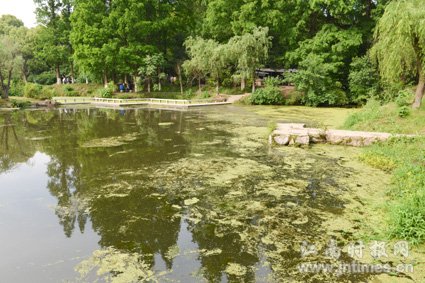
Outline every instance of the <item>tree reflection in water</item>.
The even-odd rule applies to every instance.
[[[324,189],[338,190],[337,178],[343,175],[334,159],[310,155],[305,159],[314,159],[314,163],[291,167],[285,164],[289,156],[271,158],[263,147],[263,131],[268,132],[266,127],[253,127],[251,136],[236,136],[241,126],[259,123],[254,119],[234,122],[224,119],[221,112],[206,119],[203,113],[146,109],[119,111],[99,109],[60,109],[56,111],[19,112],[3,115],[1,170],[8,170],[18,163],[26,161],[37,151],[45,152],[50,158],[47,171],[49,193],[57,199],[55,212],[66,236],[72,238],[76,225],[83,234],[88,224],[100,236],[99,248],[110,252],[108,256],[128,255],[127,259],[134,259],[134,255],[153,269],[158,269],[162,260],[167,270],[171,271],[175,262],[185,263],[184,272],[202,272],[202,277],[211,282],[221,281],[227,272],[228,280],[252,282],[258,279],[257,270],[266,256],[271,268],[265,270],[266,277],[272,271],[281,278],[292,276],[295,264],[301,260],[292,248],[301,238],[324,241],[324,237],[316,237],[322,219],[316,216],[332,203],[342,206],[336,193]],[[305,196],[305,185],[313,178],[321,178],[317,189],[323,194],[312,200]],[[187,235],[180,229],[188,229],[189,240],[196,243],[196,251],[178,250],[179,235]],[[287,202],[294,202],[294,198],[301,203],[289,208]],[[304,223],[306,218],[308,224],[302,227],[295,223]],[[246,149],[240,142],[248,139]],[[294,179],[293,183],[286,183],[289,177]],[[193,277],[176,274],[185,279]],[[295,162],[303,162],[296,155]],[[179,261],[185,255],[188,261]],[[202,265],[201,270],[191,270]],[[299,275],[302,280],[310,278]]]

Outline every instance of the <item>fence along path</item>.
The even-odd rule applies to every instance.
[[[55,97],[51,100],[56,104],[63,105],[88,104],[93,105],[118,107],[121,106],[149,105],[167,105],[179,107],[190,107],[211,106],[232,104],[232,102],[224,101],[218,101],[214,99],[188,100],[164,99],[151,98],[131,99],[119,99],[109,98],[87,97]]]

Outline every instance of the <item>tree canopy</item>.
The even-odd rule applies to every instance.
[[[39,27],[30,30],[24,27],[22,21],[12,16],[1,16],[0,21],[0,35],[12,36],[18,40],[21,62],[21,80],[46,84],[54,82],[60,84],[64,76],[76,80],[103,82],[106,87],[110,81],[116,83],[123,82],[133,84],[136,90],[141,86],[150,91],[153,83],[158,91],[167,76],[169,82],[174,82],[176,77],[182,87],[184,79],[180,70],[183,66],[189,88],[196,79],[200,90],[203,83],[216,87],[218,94],[221,86],[234,87],[240,82],[241,92],[245,90],[246,82],[251,82],[255,92],[255,82],[258,69],[264,67],[292,71],[283,74],[288,84],[293,84],[302,94],[302,103],[310,105],[337,105],[362,103],[372,96],[390,86],[392,90],[395,82],[403,88],[413,82],[418,83],[415,106],[419,107],[425,89],[424,60],[424,10],[421,0],[318,0],[310,1],[288,0],[207,0],[185,0],[173,1],[139,0],[34,0]],[[367,76],[378,81],[382,80],[386,83],[379,83],[369,80]],[[139,85],[140,77],[144,77],[145,85]],[[15,73],[12,79],[12,84],[19,79]],[[371,60],[356,60],[370,55]],[[384,96],[394,98],[396,94]],[[159,57],[161,62],[155,62]]]
[[[19,37],[23,35],[19,31],[23,26],[22,22],[16,19],[14,16],[5,16],[0,17],[0,84],[2,95],[2,97],[7,99],[9,95],[11,84],[13,78],[19,75],[23,65],[22,50],[20,43],[21,39]]]
[[[425,6],[422,0],[400,0],[391,2],[386,8],[382,17],[379,21],[375,33],[375,43],[371,51],[372,57],[377,61],[381,76],[390,83],[396,81],[404,80],[406,81],[413,77],[418,83],[414,105],[417,109],[421,104],[425,89]]]

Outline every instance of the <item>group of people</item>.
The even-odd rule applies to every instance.
[[[119,85],[118,83],[118,88],[121,93],[128,92],[132,92],[132,85],[128,83],[120,83]]]
[[[63,76],[62,77],[62,83],[65,84],[73,84],[74,82],[72,78],[71,77]]]

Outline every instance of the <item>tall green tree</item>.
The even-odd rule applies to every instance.
[[[219,92],[220,84],[220,80],[224,71],[226,63],[227,51],[225,47],[216,41],[211,39],[207,40],[200,37],[192,38],[191,37],[184,43],[191,58],[183,64],[188,68],[188,65],[196,66],[198,72],[204,75],[209,75],[212,79],[216,81],[216,87],[217,95]]]
[[[70,36],[71,41],[74,51],[74,57],[80,67],[84,71],[95,75],[102,78],[105,86],[107,87],[109,79],[117,67],[119,48],[119,40],[114,35],[114,31],[110,26],[109,14],[112,8],[109,1],[97,0],[76,0],[74,11],[71,16],[71,22],[72,30]]]
[[[33,60],[35,59],[36,46],[36,42],[38,35],[38,28],[28,29],[25,27],[20,27],[13,30],[12,31],[13,36],[19,45],[22,58],[22,64],[21,68],[22,76],[22,80],[26,83],[31,72],[31,68],[33,64]]]
[[[13,77],[20,73],[21,68],[22,64],[22,58],[19,44],[17,42],[16,38],[8,34],[9,35],[0,35],[0,84],[2,92],[2,99],[8,99],[9,95],[10,88]]]
[[[36,39],[36,48],[35,55],[37,59],[42,61],[46,63],[55,73],[56,77],[56,84],[62,84],[61,75],[61,66],[67,62],[69,54],[68,50],[66,45],[58,44],[57,40],[57,36],[55,30],[45,27],[41,27],[37,38]]]
[[[137,82],[138,70],[143,63],[143,59],[148,54],[156,51],[154,45],[147,39],[152,30],[150,22],[147,17],[146,5],[145,1],[127,0],[116,0],[108,16],[107,22],[111,30],[111,37],[115,38],[117,42],[117,53],[116,55],[117,59],[116,72],[123,76],[125,81],[128,82],[128,76],[132,76],[134,81]]]
[[[37,7],[36,12],[38,22],[42,24],[45,28],[41,31],[38,43],[38,50],[37,55],[39,59],[43,60],[55,71],[57,84],[61,84],[61,66],[69,63],[69,58],[71,58],[69,39],[69,28],[70,30],[69,20],[71,8],[71,2],[68,0],[33,0]]]
[[[182,66],[188,78],[198,79],[198,88],[200,92],[202,89],[201,80],[205,79],[209,72],[208,68],[209,68],[208,64],[209,56],[211,56],[210,50],[208,48],[208,42],[202,39],[190,37],[185,41],[186,51],[190,59],[185,61]]]
[[[2,35],[9,34],[11,29],[16,28],[22,27],[24,26],[23,22],[14,16],[12,15],[4,15],[0,17],[0,35]]]
[[[411,76],[416,77],[417,85],[415,100],[413,107],[418,109],[421,105],[425,90],[425,6],[423,0],[400,0],[391,2],[386,8],[384,13],[377,26],[375,34],[375,44],[370,52],[372,56],[378,63],[381,76],[389,82],[399,82],[403,78]]]
[[[149,94],[151,91],[151,85],[153,81],[153,77],[156,76],[159,78],[161,72],[160,71],[161,66],[164,64],[164,58],[162,54],[160,53],[156,53],[158,54],[148,55],[143,59],[143,63],[139,70],[139,74],[144,77],[144,78],[147,83],[147,89]]]
[[[233,50],[232,54],[236,57],[238,71],[241,77],[241,83],[242,81],[241,89],[245,89],[245,79],[249,78],[253,81],[252,88],[252,93],[255,92],[256,85],[255,81],[256,77],[256,70],[264,65],[269,55],[269,50],[271,46],[271,42],[272,38],[268,36],[269,28],[257,27],[253,29],[252,33],[246,33],[241,36],[236,36],[231,39],[228,44],[228,49]]]
[[[226,69],[230,62],[229,50],[227,44],[221,44],[216,41],[211,39],[207,40],[200,37],[195,38],[190,38],[186,41],[185,45],[191,56],[192,56],[190,60],[196,62],[202,73],[207,74],[215,81],[216,85],[216,93],[219,94],[220,90],[220,85],[222,77],[226,70]]]
[[[298,72],[290,76],[290,81],[295,84],[297,88],[305,93],[304,100],[306,104],[314,106],[321,105],[341,105],[348,102],[346,95],[348,89],[348,78],[350,67],[351,58],[358,54],[362,39],[361,33],[357,29],[343,30],[333,25],[325,25],[316,35],[314,38],[303,41],[298,49],[288,54],[288,59],[294,62],[298,62]]]

